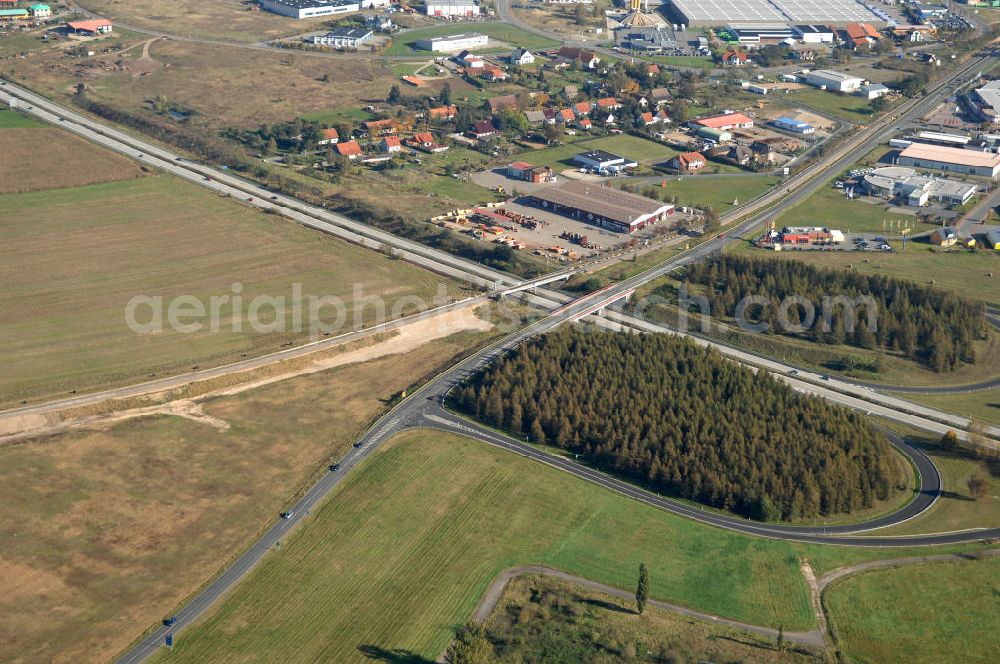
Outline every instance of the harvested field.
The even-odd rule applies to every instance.
[[[214,0],[210,3],[197,0],[173,0],[166,2],[159,0],[83,0],[80,4],[88,9],[121,23],[141,28],[175,34],[239,41],[252,42],[320,29],[329,18],[297,20],[263,11],[255,12],[248,11],[248,3],[238,0]]]
[[[0,194],[17,193],[79,186],[133,179],[143,176],[143,172],[135,162],[110,151],[102,149],[77,136],[49,127],[23,127],[17,126],[0,129],[0,184]]]
[[[0,301],[5,320],[0,330],[0,341],[7,352],[0,388],[0,405],[64,396],[72,390],[108,388],[147,378],[236,361],[244,357],[261,355],[310,338],[308,306],[302,304],[302,326],[294,323],[295,284],[300,284],[303,303],[311,296],[340,298],[347,310],[340,331],[374,322],[382,305],[387,318],[414,311],[418,305],[404,298],[417,295],[429,307],[444,279],[404,262],[378,255],[257,211],[172,177],[152,176],[136,180],[0,197],[0,280],[5,284]],[[193,296],[210,313],[212,297],[235,296],[240,289],[240,306],[232,299],[218,310],[216,331],[208,318],[200,317],[202,328],[190,333],[170,324],[166,308],[174,297]],[[135,296],[162,297],[162,332],[135,333],[126,323],[125,308]],[[283,298],[261,308],[256,329],[249,324],[250,303],[258,296]],[[336,306],[318,313],[330,324],[340,318]],[[146,306],[136,320],[151,321],[155,310]]]
[[[407,352],[272,384],[236,396],[220,397],[200,405],[205,415],[228,424],[227,430],[184,417],[158,416],[122,422],[105,430],[77,432],[0,449],[0,531],[5,535],[0,559],[0,592],[5,607],[0,633],[4,661],[76,663],[105,662],[207,580],[261,528],[284,508],[297,488],[347,450],[357,434],[385,407],[385,400],[488,336],[480,332],[455,334]]]

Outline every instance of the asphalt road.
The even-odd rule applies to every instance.
[[[904,546],[957,543],[1000,536],[1000,529],[906,537],[857,537],[857,533],[906,521],[933,503],[940,489],[940,480],[931,462],[917,450],[895,441],[920,472],[921,488],[915,500],[898,512],[864,524],[824,528],[803,528],[755,523],[704,510],[652,494],[568,460],[546,455],[530,446],[454,416],[441,408],[439,401],[456,384],[517,344],[608,304],[649,281],[719,251],[736,236],[748,232],[769,217],[795,205],[893,133],[898,126],[929,111],[986,61],[989,56],[971,60],[917,101],[907,103],[892,117],[873,125],[850,144],[834,151],[829,164],[793,176],[766,204],[778,198],[772,207],[735,225],[724,234],[603,291],[584,296],[468,358],[438,376],[378,421],[357,443],[337,472],[326,475],[293,506],[291,519],[281,519],[178,613],[178,622],[171,628],[161,626],[128,652],[120,662],[140,662],[162,644],[164,636],[191,623],[249,571],[376,446],[399,431],[416,426],[429,426],[464,433],[480,440],[534,458],[648,504],[709,524],[753,535],[798,541],[857,546]],[[176,155],[52,103],[9,82],[0,88],[0,100],[10,91],[33,107],[29,112],[49,122],[58,123],[94,141],[183,177],[263,208],[274,207],[303,224],[375,249],[387,244],[405,252],[405,257],[442,273],[472,275],[482,283],[517,284],[509,276],[492,271],[484,278],[485,268],[381,232],[345,218],[268,191],[234,176],[181,160]]]

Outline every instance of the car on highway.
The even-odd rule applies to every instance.
[[[172,616],[168,618],[167,618],[162,621],[164,626],[174,626],[177,622],[177,616]]]
[[[340,466],[339,462],[334,464],[329,465],[329,470],[332,472],[339,470]]]
[[[355,442],[353,445],[353,447],[357,449],[361,448],[363,443],[359,441],[360,442]]]
[[[278,198],[278,196],[276,195],[272,195],[271,197],[270,195],[270,200],[277,200]]]
[[[177,156],[176,158],[175,156],[175,161],[183,161],[183,158],[179,156]]]
[[[292,518],[295,515],[294,511],[285,511],[280,514],[280,517],[287,520]]]

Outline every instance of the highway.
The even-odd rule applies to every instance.
[[[614,303],[649,281],[722,250],[735,236],[747,233],[769,217],[795,205],[893,133],[897,127],[929,111],[993,55],[988,54],[964,64],[948,78],[932,87],[924,97],[904,104],[895,116],[879,121],[830,154],[830,161],[793,176],[756,209],[767,209],[738,223],[727,232],[608,288],[577,299],[469,357],[431,380],[374,424],[344,459],[339,470],[324,476],[293,506],[291,518],[281,519],[178,613],[178,622],[168,631],[177,631],[196,619],[249,571],[357,465],[381,443],[403,429],[421,426],[462,433],[543,462],[632,498],[706,524],[762,537],[840,545],[890,547],[955,543],[1000,537],[1000,528],[909,537],[857,536],[861,532],[901,523],[932,505],[940,490],[940,479],[931,461],[899,439],[892,441],[912,459],[920,477],[920,489],[915,499],[900,511],[863,524],[823,528],[806,528],[756,523],[701,509],[644,491],[571,461],[546,454],[526,444],[457,417],[440,406],[445,395],[454,386],[517,344]],[[295,221],[370,248],[394,247],[406,259],[435,271],[489,287],[521,285],[517,279],[427,247],[395,237],[346,218],[269,191],[233,175],[187,161],[169,151],[64,108],[9,82],[0,87],[0,100],[17,97],[27,112],[45,121],[61,125],[89,139],[161,169],[264,209],[276,209]],[[140,662],[162,644],[168,628],[162,626],[145,637],[119,661]]]

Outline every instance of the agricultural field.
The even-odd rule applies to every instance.
[[[783,623],[786,629],[807,629],[814,620],[794,547],[789,543],[749,538],[702,526],[632,501],[525,458],[454,435],[420,430],[401,434],[366,460],[281,548],[270,556],[205,619],[184,632],[171,654],[152,660],[192,662],[213,660],[362,662],[374,651],[404,653],[409,657],[437,658],[449,642],[453,627],[466,621],[489,583],[502,570],[520,563],[540,563],[623,588],[633,588],[640,560],[650,567],[652,597],[678,602],[720,615],[770,625]]]
[[[427,56],[429,60],[434,54],[415,46],[418,40],[470,31],[488,35],[490,42],[481,52],[507,51],[515,46],[533,50],[558,46],[557,42],[531,33],[512,25],[499,22],[482,22],[464,26],[460,24],[443,24],[407,30],[394,36],[392,45],[382,51],[380,55],[393,56]],[[494,42],[503,42],[503,46]]]
[[[79,4],[91,11],[120,23],[158,32],[188,36],[245,42],[256,42],[320,29],[329,22],[329,18],[297,20],[263,11],[249,12],[246,4],[240,0],[216,0],[207,4],[196,0],[174,0],[168,3],[157,0],[130,0],[124,3],[117,0],[85,0]]]
[[[788,94],[788,101],[797,102],[826,114],[840,119],[862,124],[869,122],[872,118],[870,102],[863,97],[826,91],[811,87],[806,87]]]
[[[536,660],[598,664],[635,660],[631,653],[653,653],[653,661],[718,662],[752,662],[762,664],[819,664],[823,658],[807,653],[797,646],[788,647],[784,652],[778,650],[775,642],[758,635],[682,616],[648,605],[642,616],[635,614],[635,604],[573,583],[542,576],[527,576],[511,579],[499,602],[485,624],[487,636],[493,644],[499,664]]]
[[[83,139],[58,129],[42,125],[27,117],[10,111],[0,111],[0,152],[4,157],[0,162],[0,194],[18,193],[135,179],[144,176],[141,168],[133,161],[110,151],[99,148]],[[25,164],[31,164],[31,168],[25,168]]]
[[[309,324],[296,331],[290,315],[294,284],[300,284],[302,296],[335,296],[343,299],[347,312],[342,329],[373,322],[377,307],[361,303],[358,297],[384,296],[387,315],[400,298],[416,295],[430,304],[442,281],[451,296],[460,293],[443,279],[409,264],[372,253],[259,212],[191,184],[165,176],[148,176],[140,179],[0,197],[0,271],[4,274],[0,305],[9,320],[0,330],[0,342],[8,352],[0,388],[0,405],[65,395],[70,391],[127,384],[151,374],[162,375],[263,354],[310,338]],[[193,296],[209,310],[209,297],[233,295],[238,282],[243,304],[234,312],[234,300],[220,308],[218,332],[207,323],[198,331],[185,334],[168,325],[167,311],[163,311],[163,333],[138,334],[129,328],[123,314],[134,296],[162,297],[163,308],[176,296]],[[260,294],[279,298],[277,319],[269,305],[261,309],[261,332],[250,328],[247,317],[251,300]],[[152,320],[152,309],[143,306],[135,317],[140,322]],[[332,323],[338,314],[331,306],[321,315]]]
[[[870,571],[838,582],[826,590],[825,602],[842,649],[852,660],[862,664],[888,664],[892,663],[929,664],[949,661],[993,663],[1000,648],[1000,632],[996,629],[998,580],[1000,576],[1000,559],[990,558],[973,561],[935,563]]]
[[[289,379],[233,395],[212,397],[189,408],[166,411],[190,416],[163,414],[109,424],[104,428],[73,432],[0,448],[0,526],[5,542],[0,557],[0,589],[5,609],[0,631],[5,660],[31,662],[109,662],[143,631],[212,577],[331,462],[341,457],[396,393],[449,364],[452,357],[488,340],[492,333],[471,331],[417,343],[405,355],[387,355],[401,336],[379,346],[358,342],[323,356],[346,362],[352,352],[355,363]]]

